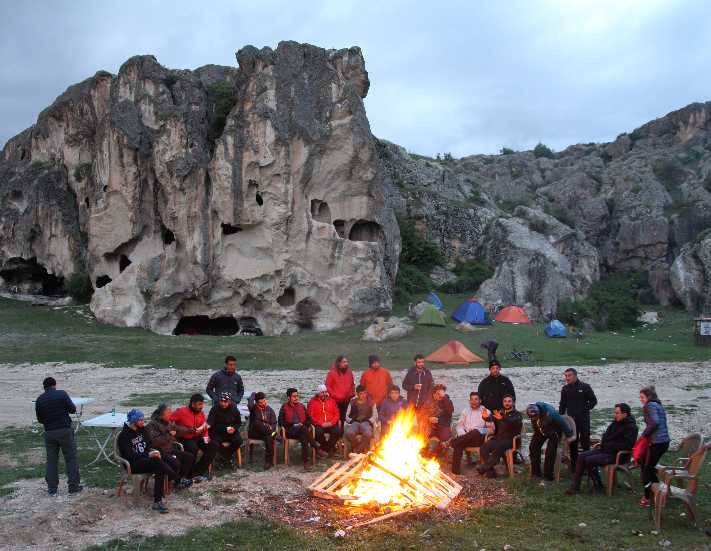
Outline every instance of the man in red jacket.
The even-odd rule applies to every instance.
[[[340,414],[336,401],[329,397],[327,389],[325,385],[319,385],[318,392],[308,403],[307,411],[310,421],[315,427],[316,440],[319,442],[321,449],[317,450],[318,457],[323,457],[327,454],[332,457],[333,456],[334,446],[339,436],[339,425]],[[328,433],[328,440],[325,438]]]
[[[339,410],[341,422],[345,422],[346,414],[350,401],[355,395],[355,385],[353,372],[350,370],[348,360],[345,356],[341,355],[336,358],[327,375],[325,383],[330,397],[337,403]]]
[[[185,451],[197,458],[198,450],[202,451],[202,456],[193,467],[192,474],[195,483],[207,480],[206,474],[215,457],[218,450],[218,445],[210,439],[205,416],[203,411],[204,405],[204,398],[202,394],[196,393],[191,396],[189,405],[178,408],[173,413],[169,421],[175,423],[178,441],[183,445]]]
[[[307,414],[305,406],[299,400],[298,390],[290,387],[287,391],[287,402],[283,404],[279,412],[278,421],[279,425],[284,428],[287,438],[299,440],[301,444],[301,452],[304,469],[308,471],[309,465],[309,457],[308,448],[310,444],[315,450],[321,446],[311,435],[310,425],[307,421]]]

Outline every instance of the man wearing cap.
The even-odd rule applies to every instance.
[[[35,408],[37,420],[44,425],[45,432],[44,437],[47,460],[45,478],[47,483],[49,495],[53,496],[57,494],[59,482],[58,471],[59,451],[61,450],[65,461],[68,478],[68,494],[76,494],[82,490],[78,465],[76,445],[69,415],[76,413],[76,406],[65,391],[56,389],[56,382],[54,378],[48,377],[43,380],[44,391],[35,402]]]
[[[209,396],[214,404],[218,402],[220,395],[224,392],[229,393],[231,399],[235,405],[239,404],[244,394],[244,388],[242,378],[236,371],[237,362],[235,357],[230,355],[225,358],[224,366],[222,370],[215,372],[210,378],[206,388],[206,392]]]
[[[193,481],[198,483],[207,480],[206,476],[218,450],[218,446],[209,436],[209,428],[203,411],[204,407],[204,398],[202,394],[196,393],[191,396],[189,405],[180,407],[173,412],[170,420],[175,424],[178,440],[183,446],[185,450],[197,458],[199,451],[203,452],[200,460],[195,463],[192,471]]]
[[[544,478],[550,481],[554,480],[554,468],[559,440],[562,434],[569,438],[573,435],[573,431],[567,422],[552,405],[542,402],[536,402],[527,406],[526,413],[531,420],[533,433],[529,448],[529,456],[531,464],[531,473],[532,477]],[[546,447],[544,473],[541,473],[541,455],[543,444],[547,441]]]
[[[239,431],[241,424],[241,415],[235,403],[231,402],[231,396],[229,392],[224,392],[220,394],[218,403],[213,406],[208,415],[207,421],[211,440],[214,441],[222,456],[230,465],[234,466],[234,457],[237,449],[241,447],[242,441]]]
[[[389,389],[393,384],[390,372],[385,368],[381,366],[380,360],[377,355],[370,355],[368,359],[369,368],[361,376],[360,384],[366,389],[367,394],[372,401],[379,407],[387,396]]]
[[[310,469],[308,449],[309,445],[315,449],[319,449],[320,445],[312,436],[305,406],[300,402],[298,392],[296,388],[289,388],[287,391],[287,402],[281,406],[278,418],[279,425],[284,428],[287,438],[292,439],[299,440],[301,444],[301,453],[304,469]]]
[[[333,456],[334,446],[339,436],[339,425],[340,413],[337,404],[329,395],[325,385],[319,385],[317,394],[308,402],[307,411],[309,419],[315,430],[315,436],[320,445],[320,449],[316,451],[319,457]]]
[[[248,407],[250,412],[248,430],[248,437],[252,439],[263,440],[265,447],[264,470],[268,470],[274,466],[274,442],[277,436],[277,418],[275,413],[271,407],[267,405],[266,395],[262,392],[252,393],[248,401]]]
[[[173,480],[178,480],[179,476],[162,457],[161,452],[151,447],[149,439],[144,426],[145,422],[143,412],[137,409],[133,409],[128,412],[126,421],[121,432],[118,437],[117,443],[120,455],[124,459],[130,464],[131,472],[137,474],[154,474],[154,501],[152,509],[166,514],[168,510],[163,503],[164,489],[164,480],[166,476]]]
[[[489,375],[481,381],[478,387],[478,392],[480,396],[482,405],[491,412],[503,409],[503,397],[509,395],[513,397],[514,403],[516,398],[514,387],[509,378],[501,374],[501,364],[495,359],[489,362]]]

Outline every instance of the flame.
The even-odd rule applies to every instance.
[[[346,499],[346,503],[352,505],[362,505],[375,504],[399,507],[428,504],[422,492],[416,488],[426,486],[439,474],[440,466],[436,460],[423,458],[420,452],[427,444],[426,438],[416,431],[416,415],[413,408],[399,412],[395,419],[391,422],[390,429],[371,456],[369,462],[358,478],[345,485],[338,493]],[[374,466],[374,462],[385,469]],[[407,484],[401,480],[411,481]]]

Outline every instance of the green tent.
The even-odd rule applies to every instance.
[[[443,326],[442,327],[446,326],[442,313],[433,305],[429,305],[422,313],[417,320],[417,325]]]

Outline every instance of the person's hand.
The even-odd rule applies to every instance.
[[[178,431],[172,430],[168,432],[170,433],[169,434],[174,437],[176,436],[177,432]]]
[[[414,386],[415,390],[421,390],[422,386],[422,384],[415,384]]]
[[[503,415],[500,410],[495,410],[493,414],[495,419],[499,420],[503,419]]]
[[[299,428],[302,426],[302,423],[296,423],[292,425],[293,427],[298,429]]]
[[[230,434],[234,434],[235,430],[235,428],[231,426],[228,426],[227,429],[227,433]]]
[[[157,450],[151,450],[150,452],[149,450],[148,456],[152,458],[160,458],[161,456],[160,452]]]
[[[438,417],[436,417],[432,416],[434,417],[429,417],[429,419],[430,423],[435,424],[437,423],[438,419]]]
[[[322,425],[325,428],[330,428],[332,425],[332,423],[327,422]]]

